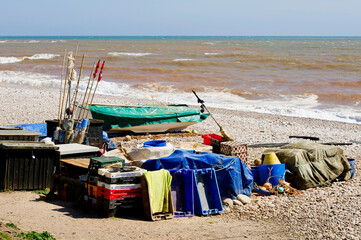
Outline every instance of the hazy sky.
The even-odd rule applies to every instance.
[[[273,36],[289,35],[306,36],[361,36],[361,0],[208,0],[96,0],[0,0],[0,36],[19,35],[150,35],[206,35]]]

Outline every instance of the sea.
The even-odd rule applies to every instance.
[[[84,54],[84,69],[81,77],[80,91],[84,91],[89,80],[93,65],[100,59],[105,62],[103,77],[99,83],[97,93],[177,104],[181,103],[197,105],[197,100],[192,91],[196,91],[207,107],[214,107],[255,112],[357,123],[361,124],[361,37],[292,37],[180,36],[60,36],[0,37],[0,82],[23,85],[59,88],[62,80],[62,69],[65,53],[72,51],[75,56],[75,69],[79,74],[82,57]]]

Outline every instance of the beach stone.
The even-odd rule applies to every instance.
[[[242,202],[242,203],[246,205],[247,204],[251,203],[252,199],[247,196],[243,194],[239,194],[238,196],[237,194],[237,199]]]
[[[124,139],[126,141],[131,141],[131,139],[132,139],[130,135],[126,135]]]
[[[234,205],[243,206],[243,203],[241,201],[237,200],[234,199],[233,202]]]
[[[231,207],[233,206],[233,200],[231,198],[227,198],[223,200],[223,205],[225,205]]]

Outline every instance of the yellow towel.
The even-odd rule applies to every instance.
[[[172,177],[167,170],[162,169],[157,171],[149,171],[144,173],[145,178],[147,182],[148,189],[150,202],[152,209],[152,214],[157,213],[165,213],[169,212],[169,193],[171,186]]]

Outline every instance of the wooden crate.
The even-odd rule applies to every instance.
[[[0,130],[0,140],[13,141],[28,141],[37,142],[39,139],[40,132],[36,132],[23,130]]]
[[[247,162],[247,155],[248,147],[246,143],[243,143],[235,141],[228,141],[226,142],[221,142],[220,145],[220,152],[225,155],[238,157],[245,162]]]
[[[169,191],[168,200],[169,208],[169,212],[165,213],[152,213],[152,209],[148,190],[147,182],[144,175],[140,176],[142,191],[142,195],[144,210],[145,217],[150,220],[155,221],[163,220],[172,219],[174,215],[174,212],[172,200],[172,196],[171,191]]]
[[[59,168],[59,153],[56,151],[58,147],[37,142],[32,142],[10,141],[8,142],[4,141],[0,143],[0,190],[40,190],[52,187],[53,181],[53,175],[56,169]]]

